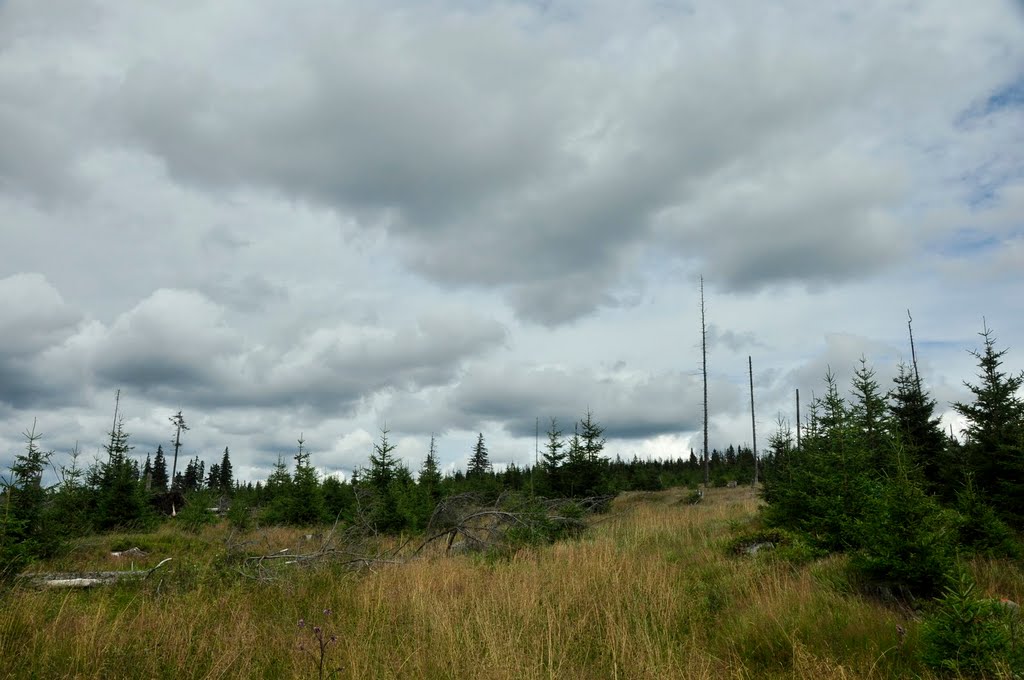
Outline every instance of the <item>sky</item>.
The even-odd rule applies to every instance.
[[[536,432],[555,418],[566,430],[589,409],[606,429],[610,456],[677,457],[702,450],[700,276],[705,287],[711,447],[752,443],[747,359],[751,357],[759,448],[782,419],[793,422],[795,388],[806,403],[831,368],[845,391],[862,356],[887,390],[899,363],[910,359],[906,314],[911,311],[921,374],[948,426],[960,429],[950,403],[968,398],[984,318],[1015,373],[1024,361],[1024,3],[994,0],[759,2],[754,0],[316,1],[225,0],[143,4],[134,0],[3,0],[0,10],[0,463],[8,466],[34,422],[58,464],[77,446],[86,464],[98,456],[113,419],[115,393],[138,457],[171,443],[170,416],[181,410],[189,426],[180,455],[215,462],[227,445],[239,479],[263,479],[280,455],[289,463],[300,435],[320,472],[346,476],[365,463],[383,427],[411,469],[420,467],[433,433],[444,469],[463,468],[480,432],[497,467],[533,461]]]

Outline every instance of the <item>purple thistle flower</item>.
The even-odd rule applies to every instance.
[[[320,635],[322,631],[321,627],[319,626],[314,626],[313,630],[315,634]]]
[[[327,608],[323,610],[323,614],[326,616],[330,616],[332,614],[332,610],[328,608]]]
[[[303,618],[300,618],[298,622],[298,627],[302,628],[305,627],[305,622]]]

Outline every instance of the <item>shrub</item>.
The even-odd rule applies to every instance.
[[[936,500],[930,496],[903,470],[898,470],[891,479],[881,483],[877,500],[868,507],[858,527],[858,547],[852,556],[851,564],[855,572],[883,593],[911,599],[920,596],[931,596],[938,593],[954,564],[952,541],[955,537],[955,514],[940,507]]]
[[[1008,674],[1024,673],[1024,654],[1014,638],[1018,635],[1019,611],[998,600],[980,598],[975,594],[976,586],[965,570],[958,570],[923,627],[923,661],[935,670],[960,676]]]
[[[980,554],[993,557],[1003,557],[1020,558],[1022,553],[1021,546],[1011,528],[1000,519],[995,509],[985,503],[975,487],[973,479],[969,477],[965,486],[957,495],[956,509],[959,514],[958,521],[958,536],[960,544]]]
[[[198,493],[190,496],[187,503],[177,515],[177,522],[186,530],[193,533],[198,533],[204,526],[215,523],[218,518],[208,509],[212,498],[204,493]]]
[[[253,525],[252,511],[249,504],[240,499],[233,499],[227,513],[227,518],[231,527],[239,531],[248,531]]]

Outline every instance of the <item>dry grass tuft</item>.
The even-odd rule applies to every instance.
[[[583,539],[521,551],[509,557],[427,555],[407,563],[354,574],[326,563],[296,570],[272,584],[245,580],[233,572],[225,547],[227,527],[212,527],[195,536],[166,527],[150,535],[93,537],[79,542],[68,555],[42,569],[110,568],[110,549],[139,545],[154,564],[167,555],[176,559],[148,581],[92,591],[56,593],[17,589],[5,596],[0,614],[0,656],[10,677],[151,677],[184,678],[317,677],[309,652],[314,624],[338,640],[327,647],[327,669],[340,669],[339,677],[408,678],[798,678],[929,677],[915,660],[918,624],[904,614],[844,592],[841,557],[797,567],[767,555],[732,557],[725,548],[730,538],[752,521],[758,501],[749,489],[712,489],[700,505],[686,505],[686,489],[657,493],[625,494]],[[274,529],[230,538],[255,550],[301,549],[305,531]],[[1016,567],[978,563],[981,584],[1019,598],[1024,580]],[[909,631],[901,645],[896,632],[897,624]]]

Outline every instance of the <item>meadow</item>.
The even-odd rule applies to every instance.
[[[270,527],[238,536],[223,523],[191,533],[169,522],[154,533],[108,534],[79,539],[58,557],[32,567],[41,571],[146,569],[169,557],[173,559],[147,578],[84,590],[41,590],[22,583],[2,595],[0,602],[0,673],[3,677],[152,678],[352,677],[365,678],[877,678],[933,677],[918,659],[920,617],[910,608],[865,597],[852,585],[844,556],[799,560],[781,550],[760,550],[755,556],[730,549],[739,537],[758,528],[758,500],[752,488],[710,489],[701,504],[689,505],[686,489],[625,493],[579,538],[502,554],[445,555],[442,541],[412,560],[353,569],[331,559],[275,567],[273,580],[248,579],[237,571],[239,553],[308,552],[305,530]],[[1010,562],[978,558],[970,566],[983,593],[1020,601],[1024,596],[1024,571]],[[110,552],[138,546],[147,554],[143,558],[113,557]]]

